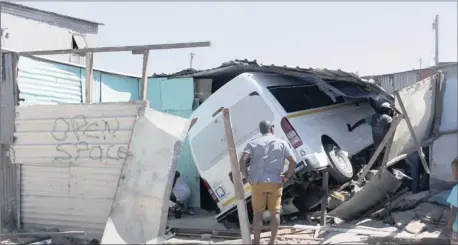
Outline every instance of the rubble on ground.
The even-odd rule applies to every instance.
[[[319,224],[316,219],[314,222],[311,218],[317,216],[317,213],[310,213],[305,216],[299,216],[292,220],[288,219],[287,222],[282,222],[278,237],[278,244],[340,244],[344,243],[353,244],[373,244],[377,243],[402,244],[437,244],[446,243],[447,239],[440,233],[447,221],[448,215],[448,206],[445,205],[444,200],[447,192],[440,193],[431,191],[425,191],[417,193],[405,192],[397,198],[385,203],[380,209],[356,220],[344,221],[338,218],[332,218],[329,227],[335,228],[344,230],[338,231],[327,231],[315,232],[312,230],[294,228],[294,225],[301,224],[316,226]],[[193,237],[193,238],[176,235],[165,243],[170,244],[180,244],[184,243],[203,244],[242,244],[240,236],[235,236],[229,239],[225,239],[217,236],[215,231],[208,230],[206,236]],[[267,244],[269,231],[263,233],[264,237],[261,240],[261,244]],[[238,231],[233,229],[227,229],[227,231]]]

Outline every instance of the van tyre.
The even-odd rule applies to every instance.
[[[352,164],[348,157],[344,153],[339,146],[334,143],[325,143],[323,146],[328,157],[331,167],[329,170],[330,173],[333,178],[340,183],[344,183],[349,181],[353,176],[353,169]]]

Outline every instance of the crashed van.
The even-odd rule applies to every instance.
[[[273,122],[275,135],[287,141],[295,153],[297,162],[296,169],[296,177],[308,181],[314,181],[321,177],[322,170],[329,169],[332,178],[340,184],[349,181],[355,174],[350,157],[372,146],[371,128],[366,124],[349,133],[346,124],[351,124],[374,113],[368,102],[368,98],[381,99],[380,92],[356,77],[354,82],[326,79],[312,75],[303,76],[257,71],[241,73],[222,86],[194,111],[191,117],[196,120],[188,134],[192,156],[198,170],[213,199],[217,204],[219,212],[216,218],[221,221],[236,213],[236,203],[222,114],[222,108],[230,108],[233,132],[237,153],[239,157],[245,145],[252,139],[260,136],[258,126],[260,121],[267,120]],[[245,195],[250,204],[251,185],[243,178]],[[285,172],[289,163],[285,162]]]

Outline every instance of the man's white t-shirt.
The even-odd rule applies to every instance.
[[[183,203],[184,203],[187,201],[191,194],[190,188],[189,187],[185,181],[180,178],[182,177],[178,177],[175,184],[174,189],[173,187],[173,192],[178,202]]]

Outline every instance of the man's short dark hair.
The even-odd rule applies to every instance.
[[[272,128],[272,123],[269,121],[261,121],[259,124],[259,129],[261,134],[266,134],[270,132]]]

